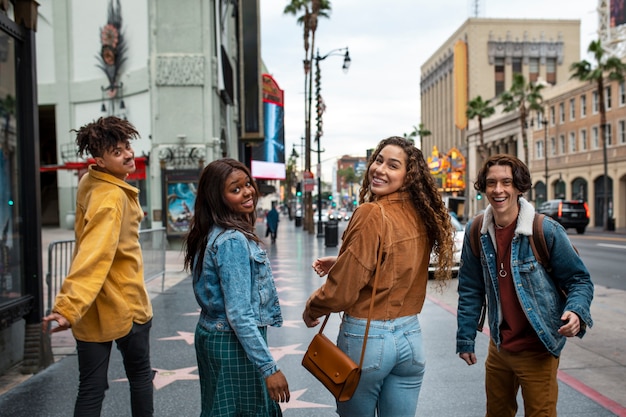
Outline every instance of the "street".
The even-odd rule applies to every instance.
[[[336,416],[333,397],[301,365],[302,355],[317,329],[306,329],[301,318],[304,303],[309,294],[323,282],[311,269],[311,261],[317,257],[337,254],[339,247],[325,247],[323,238],[307,233],[283,216],[280,221],[276,244],[265,241],[279,295],[284,321],[283,327],[268,329],[268,339],[272,353],[288,379],[292,400],[282,406],[285,417]],[[592,309],[595,325],[583,340],[570,339],[562,356],[559,377],[559,400],[558,409],[560,417],[626,417],[626,396],[623,379],[626,368],[623,342],[626,338],[626,311],[624,307],[624,291],[598,286]],[[166,279],[163,287],[159,279],[151,281],[148,287],[155,313],[151,336],[152,366],[159,370],[155,382],[155,416],[196,416],[200,414],[199,386],[193,338],[198,312],[189,277],[183,271],[180,252],[168,250]],[[477,334],[478,365],[469,367],[454,353],[456,324],[456,280],[452,279],[442,291],[431,285],[420,319],[427,357],[427,368],[416,417],[482,417],[485,413],[483,383],[488,337],[484,334]],[[0,417],[64,417],[72,414],[78,378],[76,357],[70,332],[52,340],[57,363],[0,394]],[[117,349],[113,349],[109,374],[109,385],[102,412],[103,417],[129,415],[128,385]],[[334,313],[325,331],[330,339],[335,340],[340,316]],[[338,231],[340,236],[348,222],[341,222]],[[257,233],[263,233],[265,227],[260,222]],[[523,409],[518,412],[518,417],[523,415]]]
[[[596,232],[589,229],[587,233],[583,235],[578,235],[572,230],[568,231],[570,239],[579,252],[591,274],[594,284],[621,290],[626,290],[626,269],[624,266],[624,260],[626,257],[626,235],[617,235],[611,232]]]

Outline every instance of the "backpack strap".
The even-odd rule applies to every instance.
[[[470,244],[473,255],[478,258],[480,257],[480,232],[483,220],[484,214],[483,213],[476,215],[470,227]]]
[[[543,220],[545,216],[544,214],[535,213],[535,216],[533,222],[533,234],[530,243],[533,253],[538,262],[549,272],[551,271],[550,260],[550,253],[548,249],[543,230]]]
[[[480,242],[480,232],[483,221],[484,214],[480,213],[482,214],[476,215],[470,226],[470,244],[473,255],[477,258],[480,258],[481,247]],[[477,329],[480,333],[483,331],[484,323],[486,319],[487,311],[486,299],[484,299],[481,308],[479,319],[477,325]]]

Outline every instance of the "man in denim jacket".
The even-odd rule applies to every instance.
[[[490,204],[485,211],[480,232],[480,256],[476,257],[471,249],[469,231],[465,237],[458,286],[458,306],[457,353],[469,366],[476,363],[475,338],[483,304],[486,298],[491,339],[486,364],[485,384],[487,401],[487,417],[514,417],[517,411],[517,392],[521,386],[526,417],[537,416],[555,416],[558,394],[557,373],[560,353],[567,337],[583,336],[587,327],[591,327],[590,304],[593,297],[593,285],[588,271],[560,225],[548,217],[543,219],[543,230],[550,255],[550,273],[539,264],[532,251],[531,244],[535,211],[533,206],[521,196],[532,186],[529,169],[518,159],[510,155],[499,154],[489,158],[480,171],[474,187],[486,196]]]

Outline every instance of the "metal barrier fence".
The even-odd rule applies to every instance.
[[[46,315],[50,314],[54,299],[59,291],[64,280],[70,268],[73,256],[75,240],[60,240],[51,242],[48,247],[48,268],[46,274],[47,297],[46,310]],[[167,237],[165,228],[148,229],[140,230],[139,235],[139,239],[142,251],[144,266],[144,279],[146,283],[160,276],[162,277],[162,286],[164,285],[166,266]]]

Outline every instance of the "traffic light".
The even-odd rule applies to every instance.
[[[328,197],[328,200],[331,201],[333,200],[333,197],[331,193]]]
[[[483,194],[479,193],[476,195],[476,199],[478,200],[482,200],[482,195]]]
[[[296,185],[296,196],[300,197],[302,194],[302,187],[300,182],[299,181]]]

